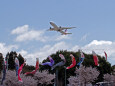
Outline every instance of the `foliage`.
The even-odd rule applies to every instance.
[[[1,70],[3,69],[3,56],[1,52],[0,55],[0,72],[1,74]]]
[[[12,51],[6,55],[8,56],[9,54],[8,63],[8,68],[12,70],[13,69],[15,69],[15,64],[14,59],[15,61],[15,56],[17,56],[17,53]]]
[[[33,71],[34,69],[35,71],[35,67],[34,66],[24,65],[22,73],[23,72],[24,73]]]
[[[20,65],[24,63],[24,59],[20,53],[17,58],[18,58],[20,66],[22,66]]]
[[[61,67],[57,67],[52,71],[51,72],[51,67],[47,66],[41,66],[40,64],[40,71],[47,70],[51,73],[55,73],[57,69],[58,71],[58,78],[60,82],[60,83],[64,81],[65,77],[65,69],[64,66],[66,67],[70,65],[71,63],[71,59],[70,54],[73,54],[76,60],[76,64],[77,63],[79,62],[80,52],[74,52],[68,51],[64,50],[66,51],[57,51],[55,54],[49,55],[54,59],[55,63],[54,65],[62,60],[60,59],[59,55],[60,53],[63,54],[66,60],[66,61],[65,65]],[[105,60],[105,58],[98,55],[97,54],[99,61],[99,66],[95,66],[93,58],[93,55],[91,54],[85,54],[84,52],[85,57],[84,62],[81,64],[86,67],[90,67],[90,66],[94,68],[98,68],[97,69],[100,73],[97,80],[96,79],[95,83],[98,82],[103,81],[103,75],[107,73],[111,74],[110,73],[112,72],[111,68],[111,64]],[[66,70],[67,74],[66,75],[67,80],[70,76],[75,76],[76,74],[74,73],[75,69],[75,68],[75,67],[68,70]],[[49,61],[48,57],[47,59],[43,60],[43,62]],[[78,68],[79,68],[77,65],[75,66]]]
[[[112,74],[115,75],[115,65],[113,65],[112,68]]]
[[[20,53],[18,56],[16,55],[18,54],[14,51],[15,52],[12,51],[5,56],[9,56],[8,63],[8,68],[12,70],[15,69],[15,59],[16,57],[18,58],[20,66],[22,63],[23,65],[24,59],[21,55]]]
[[[46,66],[40,65],[40,70],[41,72],[45,70],[48,70],[50,74],[51,72],[53,75],[56,71],[57,69],[58,71],[58,77],[59,83],[64,83],[61,85],[64,85],[65,75],[65,67],[69,66],[71,63],[71,59],[70,54],[73,54],[76,60],[76,64],[77,63],[79,62],[80,52],[73,52],[65,50],[66,51],[60,50],[62,51],[58,51],[50,56],[54,59],[55,63],[54,65],[61,61],[61,58],[59,56],[60,53],[63,54],[66,60],[66,64],[65,65],[61,67],[57,67],[52,71],[50,66]],[[106,61],[104,57],[98,56],[99,62],[99,66],[96,66],[94,65],[93,56],[92,54],[85,54],[84,52],[85,57],[84,62],[82,64],[83,66],[88,67],[97,68],[97,69],[100,73],[97,80],[96,79],[95,84],[96,82],[100,82],[104,80],[103,78],[105,73],[106,75],[107,73],[110,74],[112,73],[112,75],[115,68],[115,66],[111,67],[111,64],[107,61]],[[9,69],[14,70],[15,68],[15,63],[14,61],[16,56],[18,58],[20,66],[24,61],[24,59],[21,54],[17,55],[18,54],[14,51],[12,51],[5,56],[9,56],[8,62],[9,66],[8,65]],[[76,76],[75,69],[76,71],[75,67],[80,68],[76,65],[77,66],[68,70],[66,70],[66,77],[67,79],[71,77],[69,76]],[[33,66],[25,65],[25,67],[23,69],[23,73],[32,71],[36,68]],[[2,66],[3,66],[2,64],[3,58],[2,54],[0,54],[0,70],[2,70]],[[49,61],[48,57],[47,60],[46,58],[43,62]],[[67,83],[69,83],[68,80]]]

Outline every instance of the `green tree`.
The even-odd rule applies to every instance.
[[[18,54],[14,51],[15,52],[12,51],[5,56],[8,56],[9,54],[8,65],[9,63],[8,68],[12,70],[13,69],[15,69],[15,59],[16,57],[18,58],[20,66],[22,63],[23,65],[24,59],[20,53],[18,56],[16,55]]]
[[[111,73],[112,72],[111,68],[111,64],[110,63],[106,61],[104,57],[98,56],[99,62],[99,66],[95,66],[93,58],[93,55],[91,54],[85,54],[84,52],[85,57],[84,62],[81,64],[86,67],[90,67],[90,66],[94,68],[98,68],[97,69],[100,73],[99,77],[98,75],[98,80],[94,82],[101,81],[103,81],[103,75],[107,73]],[[50,56],[54,59],[55,63],[55,64],[61,61],[61,58],[59,56],[60,53],[63,54],[66,60],[66,64],[65,65],[66,67],[70,65],[71,63],[71,59],[70,54],[73,54],[76,60],[76,64],[79,62],[79,60],[80,52],[72,52],[68,51],[64,50],[66,51],[58,51],[54,54],[53,54]],[[64,78],[65,74],[65,70],[64,66],[60,67],[56,67],[52,72],[51,69],[49,66],[41,66],[40,64],[40,71],[45,70],[49,70],[50,73],[55,73],[57,69],[58,71],[58,76],[59,82],[64,84],[63,81],[64,83],[65,76]],[[76,65],[76,67],[75,67],[68,70],[66,70],[66,75],[67,79],[71,76],[75,76],[75,72],[74,74],[75,68],[77,67],[80,68]],[[47,59],[43,60],[43,62],[45,62],[49,61],[48,57]],[[60,86],[62,86],[61,84]]]
[[[12,51],[9,53],[8,66],[8,68],[12,70],[13,69],[15,69],[15,64],[14,59],[15,61],[15,56],[17,56],[17,53]],[[7,56],[7,55],[6,54],[6,56]]]
[[[17,58],[18,58],[20,66],[22,66],[20,65],[24,63],[24,59],[20,53]]]
[[[1,52],[0,55],[0,72],[1,74],[1,70],[3,69],[3,56]]]
[[[27,72],[31,72],[36,69],[35,68],[34,66],[25,65],[23,68],[23,71],[21,72],[25,73]]]

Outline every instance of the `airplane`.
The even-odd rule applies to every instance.
[[[62,35],[73,34],[71,33],[67,33],[67,29],[77,28],[75,27],[60,27],[62,26],[58,27],[55,23],[51,22],[50,23],[53,27],[54,28],[49,27],[51,28],[47,30],[50,31],[57,31],[61,33],[61,35]],[[63,31],[64,30],[66,31]]]

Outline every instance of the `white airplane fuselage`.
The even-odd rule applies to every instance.
[[[61,31],[63,29],[59,28],[51,28],[48,30],[53,31]]]

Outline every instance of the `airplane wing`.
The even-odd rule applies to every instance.
[[[66,29],[70,29],[75,28],[77,27],[61,27],[62,30]]]
[[[71,34],[73,33],[67,33],[61,30],[62,31],[58,31],[63,35]]]
[[[51,22],[50,23],[54,28],[58,28],[58,27],[55,23]]]

